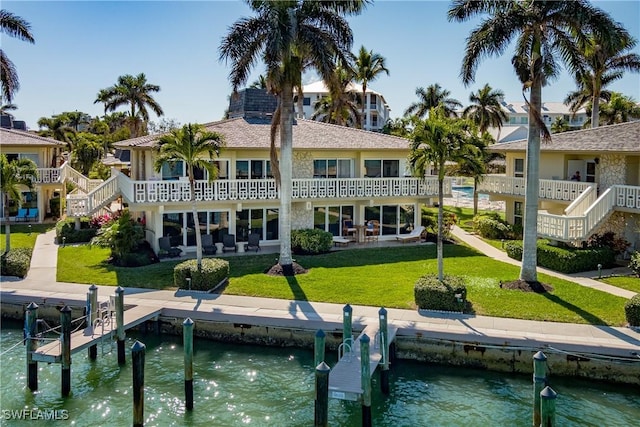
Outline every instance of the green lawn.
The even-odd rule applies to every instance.
[[[32,224],[30,228],[28,224],[10,224],[10,230],[11,248],[19,248],[23,247],[32,248],[34,247],[37,236],[53,228],[54,224]],[[4,253],[6,246],[6,240],[5,227],[3,224],[0,228],[0,253]]]
[[[296,256],[297,262],[309,269],[309,273],[292,277],[271,277],[262,273],[274,263],[274,254],[229,257],[231,275],[229,284],[224,290],[225,294],[301,300],[410,309],[414,308],[413,285],[422,274],[437,272],[435,246],[414,245],[405,247],[371,248],[337,252],[316,256]],[[445,245],[445,273],[465,276],[468,280],[468,298],[475,313],[479,315],[577,323],[623,325],[625,299],[544,275],[539,276],[540,280],[553,286],[555,290],[547,295],[504,290],[499,287],[500,281],[509,281],[518,277],[519,267],[492,260],[465,246]],[[68,246],[59,250],[58,281],[141,287],[159,289],[172,289],[172,268],[179,261],[165,262],[146,267],[130,269],[110,266],[104,262],[108,256],[108,250],[83,246]]]
[[[615,277],[610,277],[601,279],[601,281],[611,285],[638,293],[640,293],[640,278],[636,276],[617,276]]]

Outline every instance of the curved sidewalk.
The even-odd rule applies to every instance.
[[[631,328],[559,323],[413,310],[387,309],[389,321],[400,328],[399,335],[492,345],[540,349],[551,348],[579,354],[596,354],[637,359],[640,364],[640,332]],[[163,308],[163,316],[220,322],[253,324],[263,326],[313,330],[321,328],[327,331],[342,331],[342,305],[335,304],[201,293],[184,291],[163,291],[128,287],[125,291],[125,303]],[[32,301],[38,303],[85,305],[87,285],[57,282],[56,277],[57,246],[54,242],[54,231],[38,236],[34,250],[31,269],[26,279],[3,279],[0,289],[0,298],[3,302],[24,304]],[[353,306],[354,331],[368,323],[378,322],[378,307]],[[108,286],[99,286],[99,299],[104,302],[115,288]]]

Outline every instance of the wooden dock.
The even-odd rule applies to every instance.
[[[379,325],[368,325],[355,340],[353,348],[351,352],[345,352],[338,362],[331,370],[329,376],[329,397],[343,400],[358,401],[363,391],[361,385],[361,353],[360,338],[365,334],[371,339],[370,350],[370,373],[372,376],[382,359],[380,342],[376,340],[376,336],[379,332]],[[390,344],[395,338],[398,328],[390,325],[388,327],[388,340]]]
[[[72,355],[104,340],[113,340],[116,333],[115,315],[109,317],[108,322],[104,328],[98,327],[94,330],[91,326],[71,334],[71,353]],[[162,309],[158,308],[143,306],[135,306],[124,311],[124,330],[130,329],[148,320],[157,319]],[[60,340],[56,340],[40,347],[33,353],[32,360],[36,362],[61,363],[61,345]]]

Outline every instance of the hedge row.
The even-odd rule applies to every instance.
[[[333,244],[333,237],[331,233],[318,229],[305,229],[303,230],[292,230],[291,235],[291,241],[292,253],[300,255],[308,255],[319,254],[329,252]]]
[[[1,274],[5,276],[25,277],[29,269],[30,265],[32,250],[31,248],[16,248],[4,253],[0,258]]]
[[[634,326],[636,327],[640,326],[640,294],[635,294],[625,305],[625,311],[626,319],[630,326]]]
[[[197,261],[193,259],[182,262],[178,264],[174,267],[174,285],[183,289],[189,289],[189,283],[186,278],[191,278],[190,289],[195,290],[208,291],[212,289],[224,280],[229,277],[229,262],[218,258],[203,258],[202,265],[200,272],[197,267]]]
[[[448,311],[460,311],[464,308],[466,300],[467,292],[464,279],[462,277],[445,275],[441,283],[436,275],[426,275],[419,278],[414,287],[414,296],[416,305],[421,309],[426,309]],[[461,301],[456,298],[456,294],[461,297]]]
[[[558,247],[549,245],[547,241],[541,240],[537,244],[537,265],[543,267],[556,271],[567,274],[593,270],[597,269],[598,264],[601,264],[602,268],[609,268],[615,266],[615,252],[608,248],[593,248],[583,249]],[[521,261],[522,259],[522,242],[518,241],[512,241],[505,244],[505,250],[509,257]]]
[[[57,240],[60,244],[64,242],[68,244],[73,243],[85,243],[90,242],[92,238],[96,235],[98,228],[90,228],[90,218],[84,217],[80,219],[81,226],[80,230],[75,229],[75,218],[68,218],[57,222],[56,227],[56,232]]]

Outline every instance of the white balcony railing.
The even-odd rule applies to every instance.
[[[583,215],[586,211],[595,201],[597,196],[595,187],[588,187],[575,199],[574,199],[564,211],[564,215],[570,216]]]
[[[579,197],[588,187],[595,187],[596,183],[542,179],[539,182],[539,198],[543,199],[552,200],[572,201]],[[509,195],[524,196],[526,191],[525,178],[508,177],[502,176],[487,175],[482,181],[478,183],[478,192],[484,193]]]
[[[438,187],[437,178],[349,178],[345,179],[293,179],[292,199],[355,198],[401,197],[417,196],[432,197],[437,196]],[[195,188],[195,198],[199,201],[278,200],[279,193],[274,180],[269,179],[261,180],[238,180],[196,181]],[[190,200],[189,181],[128,181],[132,187],[131,203],[152,203],[185,202]],[[446,179],[444,185],[444,194],[451,194],[451,180]],[[121,187],[124,194],[127,183],[123,180]]]
[[[37,176],[35,184],[42,184],[55,183],[59,182],[61,173],[61,168],[37,168]]]
[[[118,185],[121,181],[120,174],[116,174],[111,177],[93,190],[85,194],[81,193],[75,194],[71,194],[67,196],[67,214],[72,217],[78,217],[92,214],[103,208],[120,194]]]

